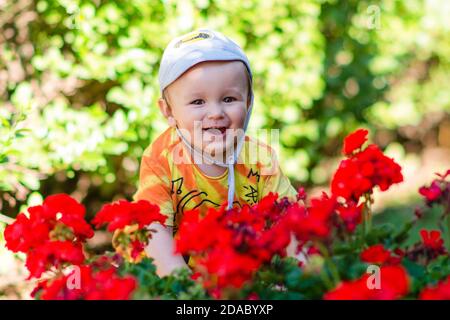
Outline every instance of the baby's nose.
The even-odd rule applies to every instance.
[[[214,103],[210,105],[209,104],[207,111],[208,109],[208,117],[213,119],[218,118],[220,118],[224,117],[224,112],[223,107],[219,104]]]

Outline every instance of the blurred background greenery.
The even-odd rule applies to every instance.
[[[402,210],[418,200],[417,187],[432,180],[433,172],[450,168],[450,2],[446,0],[351,0],[347,1],[305,0],[229,0],[164,1],[48,0],[0,0],[0,212],[14,218],[24,206],[40,203],[43,197],[60,192],[69,193],[86,205],[91,216],[105,203],[120,198],[130,199],[136,189],[140,157],[144,149],[167,125],[157,107],[158,92],[157,74],[162,51],[173,37],[200,27],[209,27],[224,33],[241,45],[248,56],[254,73],[255,105],[250,129],[273,128],[281,130],[280,160],[282,168],[296,187],[302,185],[312,190],[326,186],[339,161],[342,138],[357,127],[370,128],[371,138],[404,167],[405,183],[378,197],[379,210],[394,205]]]

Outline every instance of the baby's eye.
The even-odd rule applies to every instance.
[[[233,101],[237,99],[233,97],[226,97],[225,96],[224,101],[228,103]]]
[[[202,99],[198,99],[193,101],[192,100],[191,104],[198,105],[199,105],[204,101]]]

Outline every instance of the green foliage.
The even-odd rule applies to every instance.
[[[337,143],[348,132],[361,124],[376,129],[395,130],[404,125],[417,125],[426,114],[434,111],[440,120],[449,110],[450,98],[446,85],[449,81],[450,45],[445,1],[367,1],[296,0],[266,1],[127,1],[44,0],[35,1],[19,0],[2,3],[0,31],[6,40],[0,43],[0,120],[0,189],[23,203],[31,190],[45,194],[78,191],[98,201],[108,201],[115,197],[131,197],[137,180],[139,160],[144,148],[167,126],[157,106],[159,96],[157,74],[162,51],[172,37],[199,27],[206,26],[219,30],[237,41],[244,49],[250,60],[255,76],[255,108],[249,129],[281,128],[281,165],[294,184],[325,183],[328,177],[325,157],[338,155]]]
[[[156,275],[156,268],[153,264],[151,258],[146,258],[138,264],[125,263],[121,268],[124,275],[128,274],[132,275],[137,279],[139,286],[134,293],[134,299],[206,299],[209,297],[208,296],[200,284],[194,281],[190,278],[191,272],[187,269],[181,269],[165,277],[161,278]]]

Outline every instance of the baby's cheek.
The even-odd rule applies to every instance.
[[[195,118],[190,117],[189,115],[185,115],[184,117],[180,119],[179,123],[181,124],[182,128],[189,132],[190,136],[194,136],[195,133],[201,133],[202,124],[201,120],[199,120]]]
[[[237,129],[243,129],[245,121],[245,114],[238,114],[232,119],[233,125],[233,127]]]

